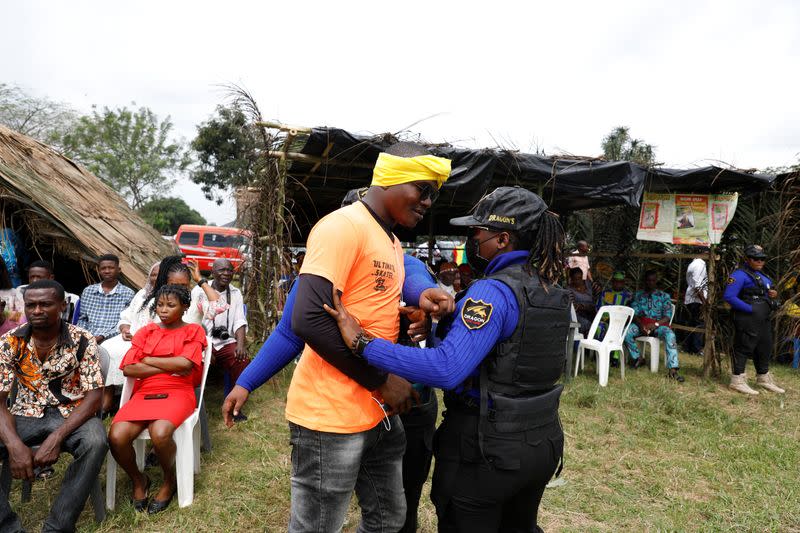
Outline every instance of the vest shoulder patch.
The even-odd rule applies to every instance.
[[[473,330],[479,329],[488,324],[491,318],[493,310],[493,305],[480,300],[474,300],[471,298],[467,298],[462,308],[461,315],[462,321],[467,328]]]

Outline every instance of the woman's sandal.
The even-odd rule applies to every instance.
[[[139,512],[143,512],[148,510],[148,503],[149,499],[148,494],[150,488],[151,482],[150,478],[146,474],[145,477],[146,481],[145,486],[145,497],[142,499],[134,499],[132,496],[131,499],[135,511]]]

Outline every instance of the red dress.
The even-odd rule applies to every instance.
[[[200,325],[191,323],[176,329],[166,329],[157,324],[150,324],[137,331],[132,340],[132,345],[120,364],[121,369],[130,364],[139,363],[145,357],[165,357],[182,356],[194,363],[193,371],[185,376],[163,373],[136,380],[131,398],[116,414],[114,421],[141,421],[168,420],[177,427],[193,412],[197,404],[194,388],[199,384],[202,377],[202,364],[203,351],[207,343],[206,332]],[[167,399],[144,399],[145,395],[168,393]]]

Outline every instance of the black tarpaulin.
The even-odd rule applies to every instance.
[[[419,234],[452,234],[456,232],[448,223],[450,218],[467,214],[481,197],[495,188],[504,185],[518,185],[541,194],[552,210],[562,212],[619,205],[638,206],[643,191],[699,193],[730,192],[750,192],[765,189],[775,177],[713,167],[684,170],[664,169],[648,169],[627,161],[609,161],[542,156],[497,149],[466,149],[443,145],[427,145],[433,154],[452,159],[452,172],[431,212],[414,230],[398,233],[401,238],[410,239]],[[337,208],[348,190],[368,185],[371,180],[372,168],[380,152],[398,140],[392,135],[357,135],[338,128],[313,128],[299,151],[306,160],[289,157],[289,191],[293,202],[292,209],[301,234],[297,236],[302,241],[312,225],[321,217]]]

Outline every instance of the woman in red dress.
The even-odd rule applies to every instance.
[[[175,285],[166,285],[160,288],[155,298],[155,310],[161,322],[150,324],[137,331],[132,340],[132,345],[120,365],[125,376],[137,378],[131,398],[118,412],[113,421],[109,434],[110,452],[132,480],[133,488],[134,509],[152,514],[165,510],[174,496],[177,488],[175,466],[176,446],[173,435],[177,427],[192,414],[197,404],[194,389],[202,378],[203,352],[206,345],[206,334],[201,325],[183,323],[182,316],[190,305],[191,297],[188,289]],[[138,470],[132,443],[144,429],[148,429],[158,461],[164,473],[164,482],[152,501],[148,502],[149,478]]]

